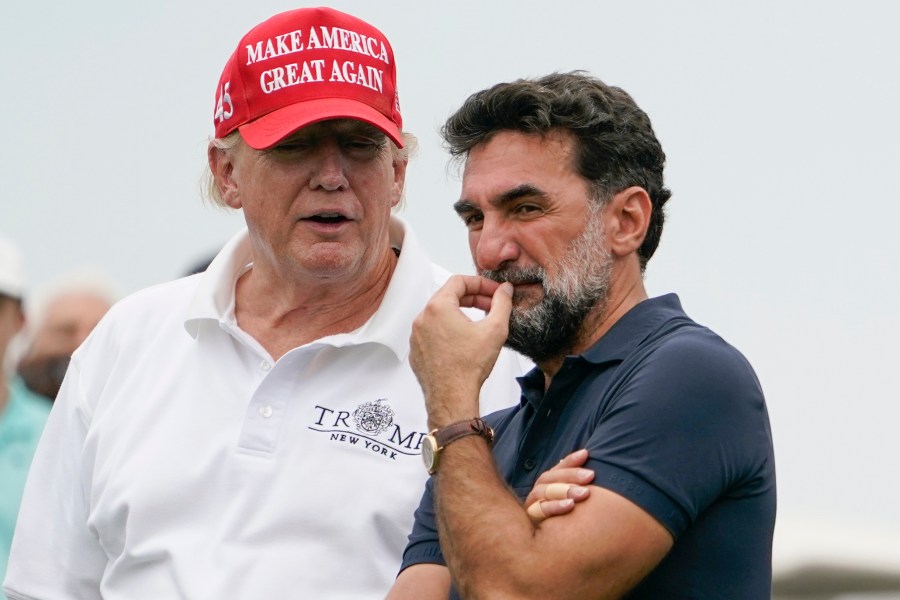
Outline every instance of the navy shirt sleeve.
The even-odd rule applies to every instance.
[[[403,555],[400,571],[414,564],[426,563],[446,565],[441,553],[438,536],[436,518],[434,510],[433,495],[434,477],[428,479],[419,507],[415,512],[415,523],[408,539],[408,543]]]
[[[596,471],[595,484],[612,490],[634,502],[656,518],[677,538],[716,499],[726,493],[737,494],[761,481],[768,466],[770,446],[768,420],[762,391],[750,365],[739,352],[707,329],[695,326],[678,329],[642,351],[647,355],[631,363],[634,368],[618,377],[614,388],[603,391],[605,398],[598,405],[597,423],[588,443],[590,458],[588,466]]]

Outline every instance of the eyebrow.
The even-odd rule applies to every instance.
[[[546,197],[545,192],[532,184],[524,183],[507,190],[495,197],[489,200],[489,204],[495,208],[499,208],[509,204],[523,197]],[[453,207],[457,214],[461,214],[479,209],[471,200],[461,199],[454,203]]]

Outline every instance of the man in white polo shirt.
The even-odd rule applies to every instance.
[[[402,133],[392,49],[380,31],[354,17],[319,7],[278,14],[247,33],[227,63],[216,93],[215,136],[209,147],[212,198],[225,206],[242,209],[248,228],[228,243],[206,272],[139,292],[115,305],[74,356],[33,464],[5,587],[11,599],[102,598],[106,600],[264,598],[381,598],[393,581],[425,478],[420,456],[427,419],[421,391],[406,359],[412,320],[449,274],[427,261],[408,227],[391,213],[401,200],[410,137]],[[518,356],[510,354],[485,388],[483,412],[518,401]]]

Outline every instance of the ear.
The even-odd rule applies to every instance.
[[[392,163],[393,174],[393,178],[391,196],[391,207],[393,208],[399,205],[402,199],[405,182],[405,175],[408,160],[395,159]]]
[[[208,147],[208,159],[209,167],[220,195],[226,205],[231,208],[238,209],[242,207],[238,192],[237,184],[233,177],[234,165],[234,156],[236,149],[230,152],[226,152],[219,149],[210,144]]]
[[[604,231],[610,250],[615,256],[625,257],[638,251],[646,235],[652,210],[652,203],[645,189],[637,186],[632,186],[614,195],[604,208]]]

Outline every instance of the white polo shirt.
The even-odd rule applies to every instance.
[[[407,359],[411,321],[449,274],[427,260],[405,224],[392,218],[391,243],[403,250],[378,312],[356,332],[330,336],[291,350],[277,361],[237,325],[234,314],[234,287],[251,257],[246,230],[231,240],[205,273],[140,291],[116,305],[75,355],[34,460],[18,522],[6,584],[10,599],[194,600],[310,598],[349,599],[382,598],[393,582],[426,478],[419,452],[427,421],[421,391]],[[485,413],[519,401],[518,376],[528,363],[506,351],[483,391],[482,409]]]

